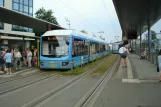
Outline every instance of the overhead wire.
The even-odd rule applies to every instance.
[[[112,24],[114,32],[114,34],[116,34],[115,30],[116,29],[115,25],[114,25],[111,17],[108,11],[108,9],[107,9],[105,4],[103,0],[102,1],[102,3],[105,9],[110,20]],[[118,35],[116,35],[116,36],[117,36]]]
[[[57,0],[67,7],[77,14],[77,15],[85,18],[85,16],[79,13],[72,8],[70,7],[61,0]],[[89,21],[86,21],[89,23],[95,26],[100,30],[100,27],[97,26],[93,23]]]

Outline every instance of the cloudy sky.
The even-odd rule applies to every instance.
[[[103,0],[103,3],[102,0],[34,0],[34,14],[39,8],[43,7],[48,10],[50,9],[54,12],[54,16],[57,17],[57,20],[59,24],[63,27],[68,28],[67,22],[66,22],[65,18],[68,18],[71,22],[71,29],[75,29],[79,31],[84,30],[85,30],[90,34],[94,33],[94,34],[98,35],[98,32],[103,31],[104,31],[103,37],[104,36],[108,42],[117,40],[116,39],[115,36],[119,36],[119,40],[121,40],[121,35],[122,33],[120,25],[114,8],[112,0]],[[157,32],[161,31],[160,30],[159,26],[161,25],[161,21],[160,21],[151,28]]]

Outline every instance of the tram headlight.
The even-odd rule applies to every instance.
[[[62,66],[67,66],[69,63],[70,62],[62,62]]]

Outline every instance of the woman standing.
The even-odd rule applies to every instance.
[[[159,71],[159,75],[160,79],[159,82],[161,82],[161,51],[160,49],[158,56],[158,63]]]
[[[119,53],[121,57],[121,59],[122,65],[121,63],[122,68],[127,67],[126,63],[126,59],[128,52],[128,51],[124,46],[123,44],[119,50]]]
[[[11,75],[12,71],[11,70],[12,66],[11,62],[12,56],[11,51],[12,50],[8,49],[4,57],[6,64],[6,71],[8,75],[10,73]]]

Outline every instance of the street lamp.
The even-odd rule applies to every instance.
[[[65,21],[69,23],[67,23],[69,26],[69,30],[70,28],[70,20],[68,18],[64,18],[67,20]]]

